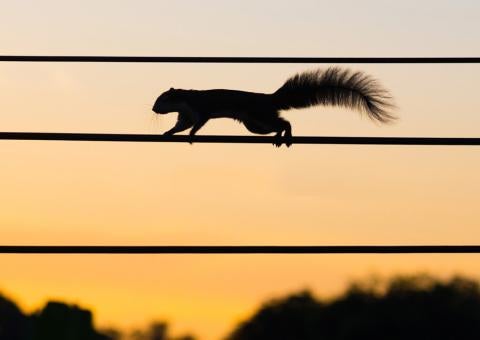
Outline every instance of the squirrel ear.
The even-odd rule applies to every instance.
[[[175,89],[172,87],[171,86],[170,91],[173,91]]]

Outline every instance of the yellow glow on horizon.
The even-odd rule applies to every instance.
[[[81,255],[58,256],[2,255],[0,259],[4,265],[3,277],[11,277],[8,286],[1,285],[0,289],[19,302],[25,311],[37,310],[48,300],[58,300],[77,304],[94,312],[96,326],[105,327],[117,327],[127,330],[143,326],[151,320],[165,320],[170,321],[175,334],[189,332],[196,334],[203,339],[218,339],[225,335],[240,321],[248,317],[258,308],[260,303],[305,289],[310,289],[324,300],[341,293],[349,281],[368,278],[367,273],[386,278],[393,275],[406,274],[425,272],[435,273],[437,277],[446,278],[459,273],[478,279],[479,266],[473,255],[389,255],[384,257],[375,255],[268,255],[264,256],[246,255],[204,255],[200,256],[178,255]]]

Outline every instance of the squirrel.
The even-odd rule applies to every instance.
[[[331,67],[325,70],[315,70],[297,74],[290,78],[277,90],[271,94],[222,89],[202,90],[187,90],[171,88],[157,98],[152,109],[157,114],[165,114],[178,111],[178,119],[174,127],[164,133],[164,135],[172,135],[190,128],[189,136],[192,138],[199,129],[211,118],[231,118],[240,122],[252,133],[263,134],[276,133],[273,144],[278,147],[284,143],[289,147],[292,143],[292,131],[291,124],[280,116],[279,111],[284,110],[304,108],[319,105],[340,106],[360,111],[373,120],[382,123],[387,123],[397,119],[390,111],[394,106],[392,99],[387,90],[383,89],[376,80],[360,71],[352,71],[335,67]]]

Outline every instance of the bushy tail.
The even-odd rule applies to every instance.
[[[389,111],[394,107],[391,97],[388,92],[380,86],[376,80],[361,72],[355,72],[348,69],[342,69],[335,67],[324,70],[311,71],[295,75],[286,81],[283,86],[273,93],[275,105],[279,109],[287,110],[294,108],[304,108],[316,105],[320,105],[341,106],[358,110],[374,120],[384,123],[391,122],[397,118]]]

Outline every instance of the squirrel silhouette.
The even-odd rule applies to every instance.
[[[210,118],[231,118],[241,122],[251,133],[262,134],[276,133],[273,144],[279,147],[283,142],[289,147],[292,143],[292,131],[291,124],[279,115],[281,110],[305,108],[318,105],[339,106],[357,110],[366,115],[373,120],[382,123],[387,123],[396,119],[391,110],[394,106],[390,94],[373,78],[359,71],[352,71],[335,67],[324,70],[309,71],[292,76],[277,90],[271,94],[222,89],[202,90],[187,90],[171,88],[157,98],[152,109],[156,114],[165,114],[178,111],[178,119],[174,127],[164,133],[164,135],[171,135],[191,128],[189,134],[191,138]]]

